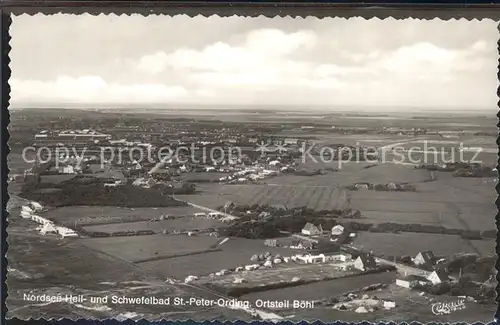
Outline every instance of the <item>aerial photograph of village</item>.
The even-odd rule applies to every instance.
[[[496,253],[497,117],[497,24],[486,21],[347,20],[178,17],[38,15],[13,17],[11,32],[11,99],[9,133],[7,317],[28,318],[191,320],[350,321],[490,322],[496,312]],[[355,41],[338,31],[363,30],[364,39]],[[141,33],[175,26],[185,34]],[[34,58],[33,35],[47,40],[37,45]],[[384,40],[386,30],[394,31],[395,39]]]

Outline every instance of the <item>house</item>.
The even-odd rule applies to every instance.
[[[313,224],[309,222],[304,226],[304,227],[301,232],[302,232],[302,234],[310,236],[317,236],[322,234],[323,232],[321,225],[318,227],[317,227]]]
[[[208,214],[204,213],[200,212],[202,213],[194,213],[194,216],[197,217],[207,217],[207,215]]]
[[[30,203],[30,204],[33,210],[34,210],[38,212],[42,210],[43,208],[43,207],[40,203],[33,201],[31,202]]]
[[[354,267],[359,270],[364,271],[375,268],[377,265],[375,259],[373,255],[367,254],[361,254],[354,262]]]
[[[344,232],[345,228],[341,225],[338,225],[334,226],[331,230],[331,234],[335,236],[339,236],[340,235]]]
[[[351,259],[353,257],[349,254],[345,253],[339,253],[334,255],[328,256],[328,259],[332,261],[337,261],[344,262]]]
[[[51,233],[56,233],[57,231],[53,224],[49,222],[48,222],[44,224],[41,230],[41,234],[46,235],[44,234]]]
[[[436,259],[432,251],[422,251],[424,252],[419,252],[413,260],[413,263],[416,265],[434,265],[436,260]]]
[[[408,288],[413,288],[415,285],[428,283],[428,281],[425,277],[414,275],[410,275],[399,278],[396,279],[396,285],[401,287]]]
[[[448,281],[449,278],[447,274],[442,270],[434,270],[427,278],[427,280],[431,282],[433,284],[438,284],[443,282]]]
[[[78,237],[78,234],[73,230],[69,228],[65,227],[57,227],[56,229],[59,234],[60,234],[62,238],[69,237]]]

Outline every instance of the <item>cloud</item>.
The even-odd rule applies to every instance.
[[[161,84],[150,83],[126,85],[115,83],[108,83],[98,76],[86,76],[75,78],[67,76],[60,76],[54,81],[26,80],[11,79],[9,82],[11,87],[11,97],[14,102],[19,101],[59,101],[101,103],[153,103],[177,100],[186,97],[188,94],[187,90],[179,86],[168,86]]]
[[[11,26],[12,44],[11,59],[13,101],[52,101],[140,103],[183,101],[195,104],[296,104],[341,105],[359,107],[367,105],[477,107],[496,107],[497,67],[497,24],[493,21],[429,21],[409,19],[319,19],[267,18],[220,17],[154,16],[84,16],[72,17],[68,15],[30,16],[15,17]]]

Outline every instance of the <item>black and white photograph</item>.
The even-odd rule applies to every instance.
[[[496,242],[498,134],[498,22],[493,20],[332,17],[326,18],[161,15],[58,14],[13,15],[10,30],[10,81],[7,228],[7,318],[46,319],[245,321],[400,322],[492,322],[496,309]]]

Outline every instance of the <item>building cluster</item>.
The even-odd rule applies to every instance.
[[[433,271],[426,275],[413,274],[407,275],[406,273],[403,277],[396,279],[396,285],[407,288],[412,288],[418,285],[422,285],[431,284],[433,285],[442,283],[448,281],[450,279],[447,273],[442,269],[435,268]],[[412,260],[413,264],[418,267],[433,267],[436,265],[437,259],[432,251],[424,251],[418,253]]]
[[[42,235],[50,234],[48,233],[59,234],[62,238],[71,237],[78,237],[78,234],[73,230],[69,228],[60,226],[56,226],[52,221],[40,216],[37,214],[43,210],[43,206],[37,202],[32,201],[29,205],[21,207],[20,216],[24,219],[30,219],[35,222],[39,224],[38,229]]]

